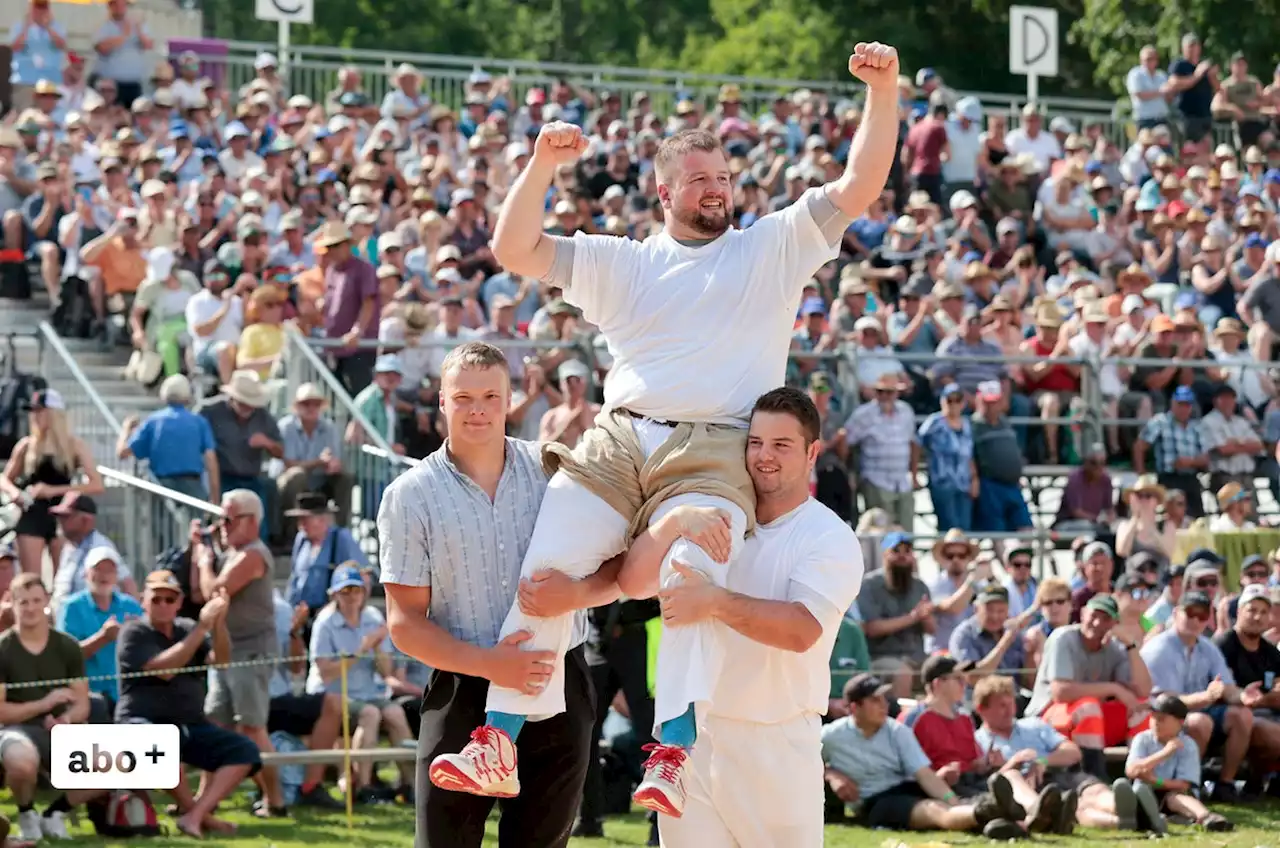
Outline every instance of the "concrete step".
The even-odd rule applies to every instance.
[[[103,383],[113,383],[122,380],[124,365],[106,364],[82,364],[77,361],[77,366],[85,377],[96,386]],[[46,376],[54,382],[73,379],[70,370],[60,359],[54,358],[48,365]]]

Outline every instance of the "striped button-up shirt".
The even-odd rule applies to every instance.
[[[1199,426],[1196,421],[1190,420],[1184,425],[1179,425],[1168,411],[1151,418],[1142,430],[1141,440],[1152,446],[1155,452],[1155,468],[1158,473],[1169,473],[1179,470],[1174,467],[1176,459],[1198,457],[1205,453]]]
[[[505,466],[492,502],[487,494],[456,467],[448,455],[448,443],[394,481],[385,492],[377,519],[381,582],[431,588],[428,616],[456,639],[485,648],[497,645],[504,620],[516,598],[523,557],[529,544],[547,482],[537,443],[507,438]],[[573,647],[586,640],[587,630],[585,610],[575,614]]]
[[[1256,460],[1254,456],[1244,453],[1228,455],[1219,454],[1216,450],[1229,441],[1253,441],[1258,438],[1250,422],[1241,415],[1232,415],[1229,419],[1216,409],[1203,417],[1198,424],[1202,445],[1210,454],[1210,471],[1236,475],[1250,474],[1255,470]]]
[[[936,354],[938,360],[934,365],[932,371],[935,379],[949,377],[967,393],[974,393],[980,383],[1001,380],[1008,375],[1003,363],[991,361],[975,361],[975,357],[1003,357],[1002,349],[991,342],[981,341],[970,344],[957,334],[947,338],[937,347]]]
[[[859,461],[861,477],[866,482],[880,489],[896,493],[910,492],[913,488],[910,472],[911,447],[916,438],[913,410],[905,401],[897,400],[890,413],[886,413],[877,401],[867,402],[855,409],[846,425],[849,445],[861,445]]]

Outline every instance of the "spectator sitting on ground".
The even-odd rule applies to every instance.
[[[276,478],[280,509],[286,514],[283,525],[285,538],[295,537],[294,523],[286,516],[294,508],[300,494],[305,491],[325,493],[336,504],[338,523],[343,526],[350,524],[353,478],[343,467],[341,438],[333,419],[324,413],[329,403],[316,383],[305,383],[297,387],[294,397],[293,412],[279,419],[278,426],[283,446],[284,472]]]
[[[327,693],[309,694],[294,694],[293,675],[306,672],[307,641],[304,636],[309,611],[304,604],[292,608],[278,593],[273,591],[274,619],[281,657],[289,660],[278,664],[272,674],[269,688],[270,708],[267,727],[270,734],[281,732],[307,740],[310,751],[327,751],[333,748],[340,735],[343,703],[340,695]],[[343,810],[344,805],[332,797],[324,787],[324,774],[327,767],[323,762],[306,765],[303,781],[293,802],[301,805],[330,810]],[[351,719],[358,720],[358,714]]]
[[[123,677],[115,718],[118,723],[177,724],[181,732],[179,757],[183,764],[209,773],[200,795],[194,799],[184,778],[173,792],[180,814],[174,825],[184,834],[199,839],[206,830],[226,835],[234,831],[234,825],[212,817],[217,805],[234,791],[243,780],[256,774],[261,767],[260,753],[251,739],[210,722],[204,714],[204,675],[183,671],[190,666],[198,668],[231,655],[231,640],[224,622],[229,603],[224,596],[213,597],[202,607],[199,621],[176,617],[183,595],[181,585],[171,571],[159,570],[147,575],[143,600],[144,617],[124,624],[118,637],[120,673],[157,672],[146,676]]]
[[[291,571],[285,597],[292,608],[304,603],[309,609],[308,622],[329,602],[328,590],[334,569],[350,565],[359,568],[367,567],[368,561],[351,531],[345,526],[335,525],[336,505],[321,492],[307,492],[298,497],[298,505],[290,516],[298,521],[298,531],[293,543]]]
[[[218,500],[220,493],[207,491],[202,474],[212,481],[217,480],[217,459],[212,431],[206,418],[191,412],[192,390],[190,382],[186,376],[176,373],[161,384],[159,396],[165,407],[152,413],[140,423],[135,414],[125,418],[117,445],[117,454],[120,459],[134,458],[146,461],[151,472],[162,486],[203,501]]]
[[[259,538],[264,506],[256,494],[250,490],[234,489],[224,493],[221,501],[222,517],[219,523],[221,556],[208,546],[198,528],[193,526],[190,539],[192,561],[198,573],[201,598],[225,597],[229,603],[223,619],[231,641],[231,652],[225,661],[235,663],[247,660],[262,660],[277,656],[278,645],[275,638],[272,581],[273,555]],[[266,730],[269,713],[271,664],[263,663],[214,670],[210,678],[205,712],[222,727],[234,727],[240,734],[252,740],[264,754],[275,751]],[[284,817],[287,813],[275,768],[263,767],[259,782],[265,798],[253,811],[260,818]]]
[[[17,625],[0,636],[0,679],[5,685],[0,691],[0,734],[19,734],[35,749],[26,748],[26,755],[36,754],[36,761],[25,760],[17,765],[23,781],[11,776],[8,782],[18,806],[18,822],[22,839],[40,840],[44,836],[68,840],[65,817],[73,808],[104,793],[99,790],[72,790],[61,795],[40,815],[33,808],[38,772],[51,769],[51,729],[58,724],[82,724],[89,717],[89,689],[85,680],[85,664],[79,644],[71,636],[53,629],[46,611],[50,599],[38,575],[26,573],[14,579],[10,588]],[[66,686],[21,685],[72,679]],[[5,752],[0,746],[0,760]]]
[[[88,567],[86,577],[88,588],[68,596],[56,612],[57,629],[78,640],[84,658],[86,675],[92,678],[89,682],[91,705],[89,721],[93,723],[111,724],[119,694],[117,670],[117,636],[122,625],[142,614],[142,607],[135,598],[119,591],[117,587],[118,571],[117,560],[104,556]]]
[[[277,493],[274,479],[264,474],[263,464],[267,454],[277,459],[283,456],[283,444],[277,423],[266,409],[270,399],[268,391],[256,373],[249,371],[235,371],[229,382],[222,386],[222,394],[206,401],[198,411],[208,422],[213,432],[218,469],[217,480],[210,483],[210,490],[224,492],[234,489],[248,489],[256,493],[265,505],[265,516],[273,516]],[[263,539],[267,538],[268,526],[263,521]]]
[[[1150,714],[1145,702],[1151,691],[1151,679],[1138,647],[1139,635],[1116,630],[1120,614],[1114,598],[1098,595],[1087,603],[1079,624],[1057,626],[1046,640],[1026,716],[1040,717],[1081,748],[1083,770],[1103,780],[1107,775],[1104,747],[1123,744],[1146,725]]]
[[[63,547],[55,574],[51,605],[56,611],[68,597],[87,588],[87,569],[103,559],[111,558],[117,564],[120,587],[125,593],[136,597],[139,591],[130,569],[111,540],[97,529],[97,504],[91,497],[73,492],[63,498],[62,502],[49,512],[57,518],[60,530],[67,543]]]
[[[1004,776],[993,776],[993,793],[974,802],[962,802],[950,785],[930,768],[929,760],[910,728],[889,719],[886,697],[893,686],[868,673],[854,676],[843,689],[849,715],[822,728],[822,747],[826,784],[839,800],[857,810],[860,824],[869,827],[915,830],[940,830],[956,832],[980,830],[989,838],[1008,839],[1019,838],[1025,834],[1018,822],[1026,811],[1013,800],[1012,787]]]
[[[383,615],[377,609],[366,604],[367,592],[364,580],[358,569],[346,565],[334,571],[328,592],[332,601],[317,615],[311,634],[310,653],[313,659],[306,686],[308,692],[339,692],[341,687],[340,660],[332,658],[340,653],[357,657],[347,666],[346,691],[354,706],[373,706],[377,712],[372,721],[366,721],[367,713],[361,709],[357,745],[366,749],[377,747],[379,726],[385,725],[392,744],[397,745],[410,738],[408,725],[402,707],[390,699],[385,680],[393,675],[392,658],[394,652]],[[370,791],[373,761],[364,759],[356,768],[358,789],[357,797],[364,801],[375,800]],[[401,787],[412,788],[414,777],[412,764],[400,762]]]
[[[1201,760],[1196,741],[1183,731],[1189,708],[1181,699],[1169,692],[1156,697],[1152,704],[1153,716],[1152,727],[1137,735],[1130,745],[1125,766],[1126,779],[1151,788],[1156,794],[1159,809],[1173,814],[1186,816],[1211,833],[1233,830],[1233,824],[1219,814],[1211,813],[1196,797],[1201,781]],[[1160,812],[1143,810],[1142,825],[1156,833],[1164,833],[1167,827]]]
[[[1245,695],[1237,685],[1221,651],[1205,634],[1213,608],[1209,597],[1198,590],[1184,593],[1174,614],[1171,628],[1151,638],[1142,649],[1142,658],[1149,668],[1155,692],[1177,695],[1189,710],[1185,731],[1196,741],[1202,759],[1211,747],[1223,747],[1223,761],[1211,798],[1230,803],[1240,798],[1233,781],[1246,755],[1252,753],[1253,762],[1270,762],[1280,754],[1280,726],[1260,718],[1256,720],[1252,711],[1262,695],[1255,690]]]
[[[866,575],[857,605],[862,616],[872,670],[892,683],[895,697],[910,697],[915,676],[925,658],[924,637],[936,632],[937,625],[933,615],[934,606],[928,588],[918,577],[916,559],[910,536],[895,530],[885,534],[880,544],[883,567]]]
[[[952,632],[959,623],[973,615],[973,599],[978,589],[990,579],[990,563],[985,559],[976,563],[980,548],[960,530],[952,529],[934,544],[931,553],[939,568],[939,574],[929,586],[933,607],[933,618],[937,625],[936,632],[925,638],[925,650],[930,653],[946,649],[950,642]]]

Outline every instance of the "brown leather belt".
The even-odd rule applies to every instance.
[[[650,421],[656,424],[673,428],[679,426],[679,422],[670,421],[658,419],[643,415],[628,409],[619,407],[618,411],[628,416],[638,420]]]

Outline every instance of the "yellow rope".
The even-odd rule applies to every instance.
[[[348,666],[349,658],[344,655],[340,660],[341,701],[344,760],[345,790],[345,801],[348,830],[354,829],[353,809],[354,781],[351,769],[351,736],[350,719],[348,705]]]

